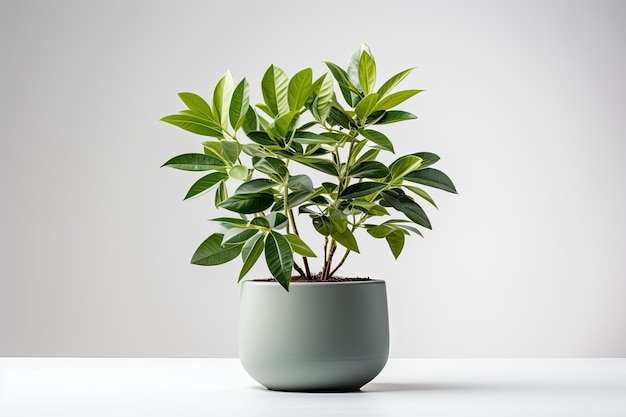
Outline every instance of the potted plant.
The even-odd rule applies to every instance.
[[[388,325],[385,283],[381,280],[361,278],[338,278],[337,273],[350,253],[359,251],[358,237],[385,239],[395,259],[403,251],[406,235],[422,235],[417,226],[430,229],[431,223],[416,198],[435,206],[433,199],[420,185],[457,193],[449,176],[432,167],[440,157],[426,151],[395,157],[393,142],[378,129],[385,125],[416,119],[415,115],[395,108],[423,90],[395,88],[413,69],[401,71],[376,88],[376,63],[370,50],[364,43],[351,55],[346,69],[327,61],[328,72],[315,79],[311,68],[306,68],[289,77],[282,69],[272,64],[261,79],[262,104],[250,105],[250,86],[245,77],[236,85],[229,71],[218,81],[210,101],[188,92],[178,94],[187,108],[174,115],[163,117],[163,121],[208,138],[202,145],[202,152],[177,155],[162,166],[189,171],[208,171],[191,186],[184,199],[213,191],[215,207],[232,213],[212,219],[218,228],[199,245],[190,262],[199,265],[219,265],[241,257],[242,265],[238,278],[240,282],[262,256],[272,279],[243,281],[241,291],[239,341],[241,362],[251,376],[271,390],[334,391],[356,390],[376,376],[385,365],[388,355]],[[319,247],[315,250],[302,239],[301,231],[306,223],[319,234]]]

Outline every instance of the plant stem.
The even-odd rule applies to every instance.
[[[289,209],[288,212],[288,216],[295,235],[300,236],[298,230],[293,214],[293,210]],[[303,256],[302,257],[302,258],[307,279],[311,279],[311,275],[307,257]]]
[[[304,272],[301,267],[294,262],[293,265],[293,267],[300,275],[301,276],[306,278],[306,276]]]
[[[331,244],[330,250],[328,255],[328,259],[325,265],[324,272],[322,278],[322,280],[326,280],[333,276],[330,275],[331,264],[332,266],[332,260],[335,253],[337,247],[337,243],[333,240]]]
[[[343,264],[351,251],[348,249],[347,248],[343,256],[340,261],[334,269],[330,272],[330,276],[333,277],[336,272]]]

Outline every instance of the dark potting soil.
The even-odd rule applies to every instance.
[[[307,282],[311,283],[318,282],[322,283],[325,282],[337,282],[360,281],[368,281],[371,279],[368,277],[340,277],[334,276],[324,280],[319,279],[319,273],[310,279],[298,275],[291,278],[291,282]],[[275,279],[271,278],[269,279],[254,279],[254,281],[259,281],[266,282],[275,281]]]

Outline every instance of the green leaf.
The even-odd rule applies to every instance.
[[[233,244],[242,244],[255,235],[259,232],[257,229],[252,229],[240,228],[234,227],[236,228],[229,229],[224,235],[222,241],[222,246],[226,247]]]
[[[271,228],[274,229],[281,229],[287,226],[288,220],[287,216],[279,212],[272,212],[267,215],[266,218],[269,223]]]
[[[288,181],[288,188],[292,190],[302,191],[306,191],[312,193],[314,192],[314,187],[311,178],[304,174],[295,175],[290,177]]]
[[[261,172],[268,174],[275,174],[282,178],[286,176],[288,172],[287,168],[285,164],[282,160],[276,158],[265,156],[253,156],[252,161],[254,168]]]
[[[374,149],[370,149],[363,154],[362,156],[357,159],[357,163],[375,160],[375,159],[378,155],[380,151],[381,150],[376,148]]]
[[[368,215],[375,216],[389,215],[388,211],[383,207],[375,203],[370,202],[365,200],[356,199],[351,202],[352,206],[358,207],[366,211]]]
[[[228,129],[228,122],[229,108],[234,90],[234,82],[231,74],[228,70],[218,82],[215,88],[213,98],[213,115],[215,120],[218,121],[223,129]]]
[[[408,196],[404,195],[395,195],[392,192],[384,191],[380,194],[382,194],[384,201],[392,207],[406,215],[413,222],[426,228],[431,229],[432,227],[426,214],[420,206]]]
[[[231,168],[229,172],[229,176],[234,179],[242,181],[245,181],[248,176],[249,171],[248,168],[242,165],[237,165],[232,168]]]
[[[278,115],[273,113],[272,109],[270,107],[263,103],[257,103],[255,106],[261,110],[265,113],[272,118],[278,117]]]
[[[215,203],[215,207],[219,207],[219,206],[223,200],[224,201],[227,197],[228,199],[228,191],[226,186],[225,181],[223,181],[219,183],[219,187],[217,189],[215,193],[215,200],[214,198]]]
[[[360,93],[357,88],[353,85],[349,79],[347,72],[337,65],[331,62],[325,61],[325,63],[331,72],[331,73],[337,82],[344,98],[349,105],[353,107],[359,102],[360,97]]]
[[[187,107],[191,110],[201,113],[204,117],[212,119],[213,118],[210,106],[203,98],[193,93],[187,92],[182,92],[178,94],[181,99]]]
[[[421,165],[419,169],[421,170],[434,164],[441,159],[440,158],[439,156],[433,153],[427,152],[418,152],[413,154],[414,155],[419,157],[423,160]]]
[[[363,51],[360,57],[358,72],[359,78],[360,83],[364,93],[368,95],[372,92],[375,84],[376,78],[376,66],[375,62],[373,58],[368,51]]]
[[[378,89],[377,93],[382,97],[383,97],[403,80],[414,68],[409,68],[393,76],[388,80]]]
[[[287,201],[288,201],[287,208],[290,209],[294,208],[309,200],[316,195],[316,193],[307,191],[297,191],[292,193],[288,194]],[[277,210],[279,206],[281,211],[285,207],[281,204],[277,203],[277,207],[272,210]]]
[[[381,148],[385,150],[389,151],[393,153],[394,151],[393,145],[389,139],[385,135],[380,132],[374,130],[366,129],[360,129],[359,132],[361,135],[370,141],[373,142]]]
[[[221,244],[223,238],[223,234],[213,234],[206,239],[196,250],[191,260],[192,264],[205,266],[222,264],[228,262],[238,256],[242,249],[243,244],[224,247]]]
[[[379,95],[375,93],[371,93],[373,94],[369,94],[362,99],[355,108],[355,112],[359,119],[364,121],[372,112],[375,106],[378,101]]]
[[[389,170],[392,177],[392,179],[401,179],[407,174],[419,168],[422,162],[422,159],[416,156],[412,155],[407,155],[401,157],[397,159],[389,166]]]
[[[366,225],[367,232],[374,238],[384,238],[398,229],[397,226],[390,224],[385,223],[378,225]]]
[[[400,104],[406,100],[419,93],[425,90],[404,90],[394,93],[390,94],[379,101],[374,110],[387,110],[392,108]]]
[[[227,165],[228,161],[225,157],[223,153],[222,145],[222,141],[206,141],[202,143],[204,150],[204,154],[206,155],[215,157],[221,160]]]
[[[205,176],[201,178],[193,184],[187,193],[184,199],[187,199],[198,195],[208,190],[215,185],[224,179],[228,178],[228,174],[221,172],[215,172]]]
[[[237,86],[234,90],[230,104],[229,115],[230,123],[234,131],[237,131],[243,124],[246,118],[249,107],[249,83],[245,77]]]
[[[297,131],[294,136],[294,141],[303,144],[311,144],[315,145],[320,144],[333,144],[337,142],[335,138],[310,132],[301,132]]]
[[[241,271],[239,275],[238,282],[245,276],[254,265],[257,261],[263,251],[264,247],[263,233],[259,233],[244,243],[241,254],[243,261],[243,265]]]
[[[304,105],[312,90],[312,76],[313,72],[311,68],[306,68],[295,74],[290,81],[288,87],[288,98],[289,108],[293,111],[299,111]]]
[[[219,138],[223,138],[221,127],[208,119],[186,114],[177,114],[163,117],[160,120],[196,134]]]
[[[278,184],[272,180],[266,179],[253,179],[242,184],[236,189],[235,194],[247,194],[256,193],[268,190],[272,188]]]
[[[408,185],[404,185],[404,187],[426,200],[436,208],[437,208],[437,206],[431,196],[424,190],[418,187]]]
[[[351,185],[345,189],[343,191],[340,195],[339,199],[351,199],[359,197],[371,195],[385,188],[386,184],[374,182],[362,182]]]
[[[353,85],[362,91],[362,87],[360,83],[359,76],[359,67],[361,56],[364,51],[371,55],[370,49],[367,44],[363,43],[354,51],[349,60],[347,67],[347,72],[349,79]]]
[[[357,242],[352,232],[347,228],[341,232],[337,230],[332,230],[331,237],[338,243],[350,250],[359,253],[359,250]]]
[[[221,153],[227,161],[233,164],[237,163],[240,151],[240,146],[237,142],[230,140],[224,140],[220,142],[220,144],[222,149]]]
[[[322,215],[312,216],[312,223],[316,231],[324,236],[329,236],[333,229],[331,220],[327,217]]]
[[[293,267],[293,252],[288,240],[283,236],[277,232],[271,231],[267,236],[265,242],[265,256],[267,265],[273,277],[288,291]]]
[[[202,154],[191,153],[189,154],[185,154],[179,155],[171,159],[162,165],[162,167],[169,167],[181,170],[192,171],[204,171],[224,168],[225,166],[224,162],[216,158]]]
[[[334,87],[332,77],[330,73],[325,73],[320,79],[322,80],[318,94],[316,99],[314,102],[314,106],[318,117],[318,121],[322,123],[325,121],[329,114],[331,109],[334,93]]]
[[[325,173],[335,176],[339,176],[336,165],[331,161],[324,159],[320,158],[304,157],[294,157],[293,160],[312,168]]]
[[[281,139],[285,139],[290,131],[294,129],[298,121],[299,117],[299,111],[290,111],[280,116],[272,123],[270,125],[268,129],[269,130],[271,129],[273,133]]]
[[[328,117],[337,124],[344,128],[349,130],[353,127],[357,127],[354,121],[344,110],[337,107],[333,105],[330,110],[329,116]]]
[[[257,131],[260,129],[256,113],[253,107],[249,106],[246,114],[245,119],[242,125],[243,131],[247,134],[252,131]]]
[[[405,240],[405,235],[401,231],[397,230],[384,237],[385,238],[394,257],[397,259],[402,251],[404,246]]]
[[[262,79],[262,92],[265,103],[272,113],[274,117],[282,115],[289,112],[288,89],[289,78],[282,69],[273,64],[272,64],[265,73]]]
[[[347,216],[344,211],[334,207],[329,207],[329,218],[333,226],[333,230],[337,230],[341,232],[345,231],[348,226],[348,220]]]
[[[316,257],[316,254],[312,250],[299,236],[292,234],[285,234],[284,236],[289,242],[294,252],[306,257]]]
[[[219,223],[222,227],[227,228],[237,227],[242,228],[246,228],[247,226],[247,221],[241,218],[222,217],[216,218],[210,220]]]
[[[378,120],[375,124],[389,124],[409,120],[415,119],[418,117],[413,114],[408,112],[396,110],[390,110],[386,111],[382,118]]]
[[[359,178],[382,178],[386,177],[389,173],[389,169],[382,163],[377,161],[363,161],[355,164],[349,172],[348,175],[352,177]]]
[[[446,174],[434,168],[427,168],[411,172],[404,177],[405,180],[440,189],[452,193],[457,193],[455,186]]]
[[[274,195],[270,193],[251,193],[247,194],[235,194],[221,202],[219,206],[238,213],[247,214],[257,213],[263,211],[271,206],[274,202]]]
[[[247,133],[248,138],[257,143],[264,146],[277,146],[277,142],[272,139],[266,132],[262,131],[251,131]]]

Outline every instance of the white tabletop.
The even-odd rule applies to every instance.
[[[290,393],[267,391],[246,375],[237,359],[0,358],[0,417],[75,417],[106,417],[267,416],[395,416],[478,416],[482,417],[531,416],[626,416],[626,359],[391,359],[381,374],[360,392],[339,394]]]

